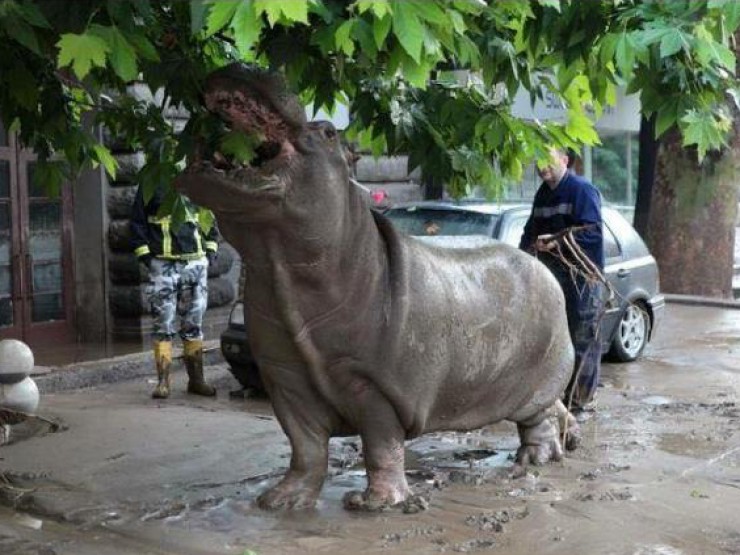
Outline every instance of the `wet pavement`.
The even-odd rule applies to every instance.
[[[333,439],[331,445],[330,474],[316,510],[300,513],[264,513],[252,505],[258,492],[278,479],[288,464],[288,444],[265,400],[231,400],[226,392],[237,385],[223,365],[208,368],[221,393],[216,400],[186,397],[182,372],[178,372],[174,396],[164,403],[150,400],[151,377],[87,389],[44,395],[39,413],[62,422],[62,430],[49,434],[44,422],[23,425],[12,444],[0,448],[0,487],[6,508],[0,508],[0,554],[40,554],[159,554],[384,553],[450,553],[671,555],[740,553],[740,310],[669,304],[657,339],[638,363],[605,365],[597,412],[583,422],[584,445],[561,462],[531,469],[524,478],[509,477],[517,442],[514,424],[503,423],[470,433],[430,434],[407,443],[407,471],[413,490],[429,500],[428,510],[406,513],[396,509],[370,515],[344,512],[340,502],[345,492],[365,487],[360,444],[357,438]]]

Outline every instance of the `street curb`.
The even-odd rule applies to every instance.
[[[45,394],[75,389],[92,387],[124,381],[146,376],[156,377],[152,352],[142,352],[105,359],[75,363],[51,368],[48,372],[33,377],[41,394]],[[204,343],[204,366],[212,365],[224,362],[219,346],[219,340]],[[178,353],[174,358],[172,370],[176,372],[182,368],[182,354]]]
[[[664,294],[665,300],[670,303],[694,306],[700,306],[735,309],[740,309],[740,301],[729,299],[724,299],[690,295],[668,294]]]

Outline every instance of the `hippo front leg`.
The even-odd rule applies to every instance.
[[[286,390],[280,387],[267,387],[277,417],[291,444],[292,452],[289,470],[278,484],[262,493],[257,500],[258,507],[269,510],[310,508],[314,507],[327,474],[328,462],[328,445],[331,427],[329,411],[322,400],[312,393],[310,384],[303,383],[304,388],[299,388],[300,393],[293,390]]]
[[[405,475],[405,461],[404,448],[405,432],[398,419],[396,411],[386,398],[371,385],[366,383],[361,383],[355,389],[353,398],[356,402],[358,429],[362,440],[365,466],[367,475],[368,485],[364,492],[355,491],[347,493],[344,498],[345,509],[374,511],[404,502],[411,494]]]

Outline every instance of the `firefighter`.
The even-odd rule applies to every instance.
[[[152,398],[161,399],[168,398],[170,391],[170,368],[172,360],[172,341],[178,332],[183,342],[184,359],[188,376],[187,393],[205,396],[216,396],[215,388],[205,382],[203,371],[203,346],[202,319],[207,307],[208,286],[207,281],[208,267],[215,262],[218,245],[218,231],[215,224],[204,234],[196,218],[189,219],[175,229],[172,224],[171,217],[157,215],[165,193],[164,186],[158,189],[148,203],[144,201],[143,191],[140,185],[137,191],[130,225],[133,249],[140,263],[147,267],[149,280],[145,291],[153,314],[153,346],[158,382],[152,394]],[[197,209],[184,195],[181,199],[193,209]],[[179,330],[174,326],[179,315]]]

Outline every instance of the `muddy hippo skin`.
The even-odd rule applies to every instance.
[[[516,457],[521,465],[559,459],[563,452],[551,414],[567,415],[559,400],[574,365],[562,292],[552,275],[534,258],[503,244],[476,249],[448,249],[432,246],[399,233],[383,217],[371,212],[360,188],[351,183],[337,131],[329,122],[307,123],[303,109],[278,77],[235,64],[210,75],[204,94],[206,106],[236,130],[261,133],[265,139],[257,166],[231,165],[223,160],[194,162],[178,178],[175,185],[197,203],[213,209],[224,237],[241,253],[246,267],[245,303],[249,306],[249,340],[280,423],[291,443],[291,464],[283,480],[260,495],[258,502],[263,509],[313,507],[327,473],[329,437],[360,434],[368,480],[367,490],[346,496],[347,508],[372,508],[396,504],[411,496],[404,472],[404,441],[430,431],[475,429],[504,419],[517,423],[521,444]]]

